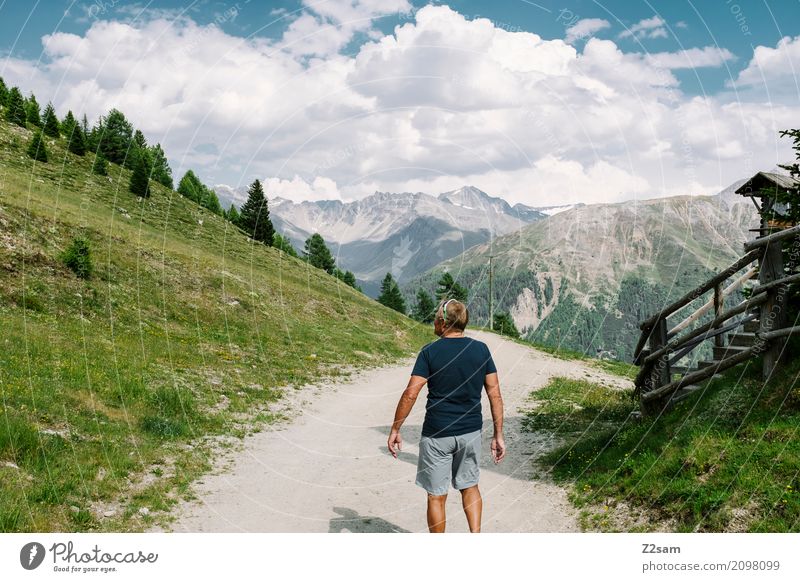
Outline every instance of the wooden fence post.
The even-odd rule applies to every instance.
[[[714,317],[717,318],[723,312],[724,296],[722,292],[722,283],[717,283],[714,288]],[[724,334],[720,334],[714,337],[715,346],[723,347],[725,345],[724,338]]]
[[[784,327],[786,316],[787,286],[779,285],[766,291],[767,299],[760,308],[760,333],[764,333],[777,330]],[[780,240],[766,245],[759,265],[759,281],[761,285],[783,277],[782,245]],[[768,343],[763,351],[763,358],[762,379],[765,381],[769,380],[778,365],[787,338],[775,338]]]
[[[654,363],[647,382],[650,391],[667,384],[671,381],[670,365],[669,363],[670,353],[668,351]],[[668,343],[668,333],[666,317],[661,317],[655,324],[649,338],[649,349],[650,353],[654,353]],[[643,415],[648,415],[660,412],[664,404],[663,399],[659,398],[654,401],[646,402],[640,398],[640,408]]]

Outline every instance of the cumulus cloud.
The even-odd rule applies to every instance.
[[[375,19],[391,14],[411,12],[412,7],[407,0],[303,0],[302,4],[306,9],[289,26],[282,38],[283,48],[298,56],[325,56],[337,53],[352,40],[356,33],[364,33],[371,35],[376,32],[373,25]]]
[[[754,50],[753,57],[748,64],[739,74],[735,82],[730,84],[738,87],[773,85],[787,85],[794,88],[799,95],[800,80],[800,36],[794,37],[782,37],[775,47],[757,46]]]
[[[121,22],[97,19],[83,35],[58,32],[43,38],[43,58],[38,62],[7,58],[1,72],[7,82],[35,92],[41,103],[51,99],[62,116],[69,108],[92,119],[116,106],[154,142],[163,143],[177,176],[192,167],[207,183],[249,184],[256,176],[264,180],[268,195],[303,200],[360,198],[376,190],[441,192],[470,184],[514,202],[544,205],[580,201],[606,201],[684,193],[709,193],[751,171],[788,161],[789,148],[778,142],[777,130],[794,125],[800,113],[797,100],[767,108],[753,101],[686,97],[671,69],[720,65],[733,59],[729,51],[709,47],[651,55],[624,51],[611,40],[590,37],[580,51],[562,39],[546,40],[534,33],[506,31],[484,18],[471,19],[445,6],[426,6],[409,15],[391,34],[377,34],[374,22],[388,11],[408,9],[405,2],[390,0],[342,0],[336,3],[315,2],[295,17],[282,39],[232,37],[213,24],[202,27],[188,18]],[[752,61],[739,77],[741,84],[760,82],[796,85],[781,70],[794,55],[797,39],[787,39],[772,49],[757,48]],[[352,56],[340,51],[360,31],[368,37]],[[640,30],[655,30],[659,24],[652,22]]]
[[[648,38],[652,39],[659,38],[666,38],[668,35],[666,27],[666,22],[659,16],[657,15],[650,18],[644,19],[628,28],[619,34],[619,38],[634,38],[639,39]]]
[[[701,48],[693,48],[672,52],[653,53],[645,55],[646,61],[653,65],[670,69],[690,69],[706,67],[720,67],[728,61],[735,59],[735,55],[727,49],[714,46],[708,46]]]
[[[596,18],[581,19],[574,25],[567,29],[565,38],[565,42],[571,44],[578,40],[583,40],[592,36],[601,30],[611,27],[607,20]]]

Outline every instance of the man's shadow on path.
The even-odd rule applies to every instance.
[[[329,525],[329,533],[340,533],[344,532],[359,533],[410,533],[409,531],[394,524],[380,517],[368,516],[361,516],[354,510],[342,507],[333,507],[334,512],[342,516],[331,519]]]

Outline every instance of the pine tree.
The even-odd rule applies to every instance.
[[[49,136],[55,138],[60,138],[60,126],[53,107],[49,102],[44,111],[44,133]]]
[[[86,152],[86,147],[85,138],[82,130],[79,125],[74,125],[71,133],[68,137],[68,148],[71,153],[80,156],[84,156]]]
[[[37,129],[33,134],[28,146],[27,151],[28,156],[38,161],[46,163],[49,160],[41,130]]]
[[[233,224],[237,226],[239,219],[239,213],[235,206],[236,205],[231,204],[230,208],[224,215],[227,220]]]
[[[78,125],[77,121],[74,116],[71,110],[68,110],[60,125],[62,134],[68,138],[71,133],[73,127]]]
[[[356,279],[353,273],[349,270],[345,272],[345,273],[343,281],[348,285],[354,288],[358,288]]]
[[[297,251],[296,251],[288,237],[282,235],[276,232],[273,238],[273,244],[272,246],[284,252],[293,257],[298,257]],[[231,210],[236,210],[232,205]]]
[[[145,156],[140,155],[136,156],[135,165],[130,177],[129,188],[130,192],[144,198],[149,197],[150,193],[149,180],[147,166],[147,162]]]
[[[449,272],[445,272],[437,283],[436,296],[437,300],[440,301],[447,299],[455,299],[462,302],[467,302],[467,290],[455,281]]]
[[[516,338],[520,338],[520,334],[510,314],[506,312],[495,313],[492,329],[503,335],[505,335]]]
[[[78,124],[71,111],[68,112],[61,124],[61,129],[67,140],[69,152],[81,156],[85,155],[87,149],[86,144],[86,138],[80,125]]]
[[[22,127],[26,127],[26,110],[25,101],[21,93],[17,87],[12,87],[8,94],[6,103],[5,116],[6,120]]]
[[[89,134],[90,130],[87,117],[85,113],[82,117],[81,124],[81,128],[83,132],[85,138],[88,139]]]
[[[131,168],[136,160],[136,156],[130,156],[133,133],[132,126],[118,109],[112,109],[106,117],[101,117],[96,125],[92,130],[92,148],[99,150],[108,161]]]
[[[37,127],[41,127],[42,124],[39,105],[34,95],[32,93],[27,101],[25,108],[26,112],[26,118],[27,122]]]
[[[143,133],[138,129],[136,129],[133,136],[133,144],[140,149],[144,149],[148,148],[146,139]]]
[[[386,276],[382,282],[381,287],[381,292],[378,298],[378,302],[405,315],[406,311],[405,301],[399,288],[396,282],[389,271],[388,271]]]
[[[8,89],[2,77],[0,77],[0,107],[4,107],[6,104],[8,96]]]
[[[274,228],[269,217],[268,203],[263,190],[260,180],[256,179],[251,185],[248,191],[248,199],[240,210],[240,217],[238,225],[253,239],[262,242],[268,246],[272,246],[274,235]]]
[[[186,198],[199,204],[202,199],[202,193],[201,188],[202,184],[194,172],[190,168],[181,179],[178,186],[177,191]]]
[[[431,323],[434,319],[436,309],[436,305],[430,294],[420,287],[417,294],[417,303],[413,310],[413,318],[423,323]]]
[[[315,233],[306,240],[303,252],[304,256],[312,266],[322,269],[332,275],[335,267],[335,260],[320,233]]]
[[[197,176],[192,170],[188,170],[179,183],[177,190],[180,194],[215,213],[221,215],[225,215],[218,198],[215,192],[203,184]],[[166,168],[169,172],[169,177],[171,181],[171,171],[167,165]],[[238,225],[238,212],[236,221],[230,221]]]
[[[150,148],[150,158],[152,162],[151,177],[153,180],[163,185],[171,190],[174,188],[172,173],[165,154],[160,144],[157,144]]]
[[[92,172],[97,175],[106,176],[108,175],[108,170],[107,161],[101,152],[96,153],[92,168]]]

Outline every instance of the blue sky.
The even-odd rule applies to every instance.
[[[121,0],[0,2],[0,75],[63,112],[69,107],[94,118],[113,106],[119,107],[155,141],[163,141],[177,174],[194,167],[208,183],[246,184],[254,175],[271,180],[272,193],[298,199],[362,197],[375,189],[440,191],[469,182],[513,202],[543,203],[610,201],[688,193],[710,193],[751,170],[768,169],[787,158],[788,147],[776,138],[777,130],[798,121],[800,54],[800,0],[735,2],[542,0],[411,2],[407,0],[187,1],[128,2]],[[586,192],[600,180],[608,186]]]
[[[577,20],[595,18],[607,20],[611,25],[604,36],[612,37],[645,19],[658,15],[666,22],[667,37],[649,38],[627,38],[624,47],[652,52],[670,51],[699,46],[716,45],[730,50],[737,58],[729,67],[680,72],[683,91],[695,93],[712,93],[723,89],[725,81],[746,64],[756,45],[775,45],[783,36],[800,34],[800,0],[769,2],[762,0],[721,0],[712,2],[611,0],[600,2],[592,0],[555,1],[499,0],[491,2],[472,0],[455,0],[448,2],[411,2],[415,8],[430,4],[446,4],[471,18],[484,17],[491,19],[500,28],[533,32],[546,39],[564,38],[566,28]],[[185,14],[201,24],[216,23],[230,35],[280,38],[294,15],[303,9],[298,0],[221,2],[213,0],[157,0],[150,2],[127,2],[123,0],[67,1],[50,0],[26,1],[6,0],[0,3],[0,51],[22,57],[37,59],[42,51],[41,37],[56,31],[84,33],[94,18],[131,18],[161,9],[171,14]],[[402,16],[381,17],[376,24],[379,29],[387,33],[404,20]],[[357,50],[357,42],[350,49]]]

